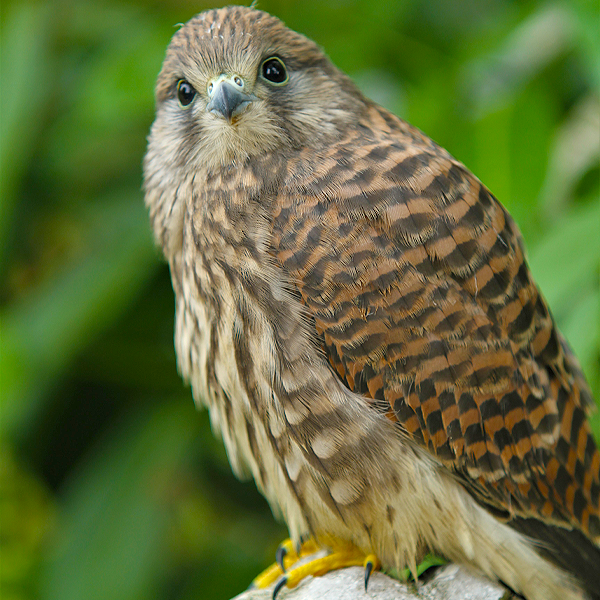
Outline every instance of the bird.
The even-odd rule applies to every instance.
[[[529,600],[600,599],[600,455],[586,417],[595,402],[576,358],[559,331],[527,265],[522,237],[514,221],[493,194],[464,166],[422,132],[365,97],[314,41],[287,28],[278,18],[251,7],[231,6],[202,12],[178,29],[170,43],[155,87],[156,113],[144,161],[144,194],[155,238],[169,266],[175,298],[175,345],[179,372],[190,383],[195,402],[208,408],[213,429],[222,437],[234,474],[252,477],[299,547],[308,538],[318,547],[351,547],[389,569],[415,566],[428,551],[478,570]]]

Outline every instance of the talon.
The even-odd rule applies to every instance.
[[[281,590],[287,583],[287,577],[283,576],[278,582],[275,586],[273,590],[272,600],[276,600],[277,596]]]
[[[285,546],[281,545],[282,546],[279,546],[276,552],[276,562],[279,566],[282,572],[285,573],[286,569],[284,565],[284,559],[288,552]]]
[[[368,583],[370,579],[372,572],[380,568],[380,564],[378,559],[374,554],[370,554],[365,557],[364,564],[365,571],[364,576],[365,591],[367,591]]]
[[[373,569],[373,563],[370,561],[368,561],[365,566],[364,581],[365,592],[367,591],[368,585],[369,580]]]

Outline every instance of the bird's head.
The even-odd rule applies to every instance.
[[[348,78],[337,70],[317,45],[303,36],[288,29],[277,18],[252,8],[233,6],[201,13],[180,28],[171,41],[156,87],[157,117],[150,139],[150,151],[155,150],[176,165],[185,165],[187,169],[215,168],[266,153],[311,145],[340,134],[344,124],[356,121],[356,114],[364,105],[360,94]]]

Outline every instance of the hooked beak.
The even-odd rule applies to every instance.
[[[245,111],[250,104],[256,97],[244,91],[244,81],[238,76],[229,76],[222,75],[215,80],[210,82],[208,88],[208,93],[210,100],[207,106],[207,111],[222,116],[230,122]]]

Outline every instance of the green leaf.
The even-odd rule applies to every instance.
[[[43,124],[46,106],[50,100],[55,71],[54,55],[50,51],[50,40],[52,32],[51,6],[39,3],[15,2],[4,8],[0,52],[0,88],[2,92],[0,118],[1,143],[0,162],[0,240],[5,240],[0,246],[0,266],[5,261],[4,255],[8,248],[7,240],[19,192],[20,182],[33,155]]]
[[[98,203],[87,211],[85,219],[91,224],[85,250],[80,257],[64,267],[56,276],[45,282],[15,303],[6,307],[1,315],[3,346],[0,376],[2,380],[3,414],[3,427],[13,431],[22,428],[38,411],[46,393],[69,365],[74,356],[126,307],[153,273],[158,263],[151,239],[149,227],[139,192],[134,190],[129,195]]]
[[[583,208],[566,214],[557,226],[551,229],[538,244],[530,250],[528,261],[535,279],[559,322],[570,312],[573,301],[579,297],[582,290],[597,285],[600,260],[600,203],[592,202]]]
[[[146,600],[155,597],[168,565],[165,559],[171,502],[177,499],[177,474],[187,450],[197,435],[200,423],[191,403],[172,402],[159,407],[149,405],[145,415],[134,414],[111,431],[73,475],[63,493],[61,526],[62,534],[49,559],[43,578],[41,600]],[[209,518],[207,514],[196,513],[200,525]]]

